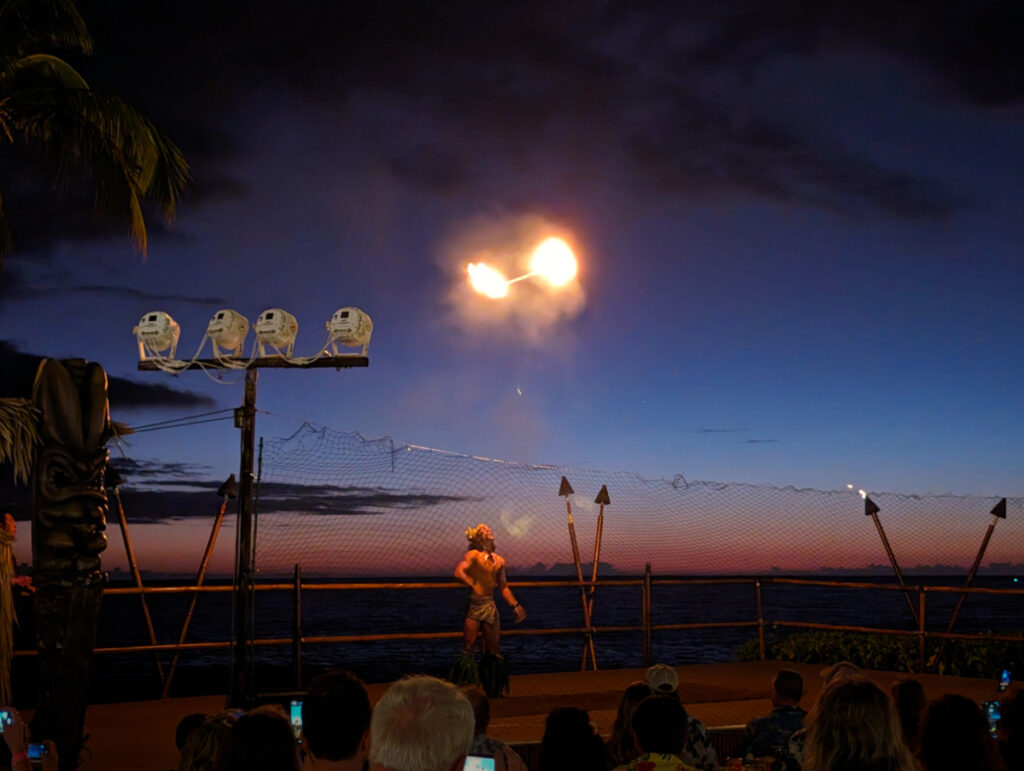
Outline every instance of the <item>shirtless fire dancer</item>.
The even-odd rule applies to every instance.
[[[455,578],[470,589],[468,607],[464,625],[463,650],[452,669],[450,679],[458,684],[480,683],[490,698],[500,696],[508,692],[508,675],[507,666],[499,651],[500,619],[494,597],[495,588],[512,609],[517,624],[526,618],[526,611],[516,599],[507,583],[504,559],[495,553],[494,534],[486,524],[480,524],[466,530],[470,548],[454,571]],[[472,656],[477,637],[482,637],[482,653],[479,669]]]

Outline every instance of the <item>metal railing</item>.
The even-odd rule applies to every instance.
[[[641,623],[636,625],[590,626],[502,630],[502,636],[515,637],[566,635],[583,635],[585,646],[603,633],[641,632],[643,665],[650,665],[654,632],[708,629],[756,629],[760,659],[766,660],[766,627],[824,630],[916,637],[918,644],[918,671],[923,673],[926,662],[925,652],[927,640],[958,640],[981,639],[1024,643],[1024,636],[986,633],[928,631],[926,627],[927,594],[1024,596],[1024,589],[961,587],[934,585],[899,585],[869,582],[772,577],[726,577],[654,578],[648,563],[642,577],[593,580],[561,580],[515,581],[514,588],[541,588],[579,590],[600,587],[636,587],[640,589]],[[764,585],[787,585],[903,593],[909,597],[916,593],[916,629],[902,629],[765,617],[762,593]],[[305,592],[466,589],[463,585],[453,582],[304,582],[296,565],[292,581],[260,583],[251,586],[255,592],[290,592],[293,597],[292,628],[288,637],[258,638],[250,641],[253,646],[292,646],[294,680],[301,689],[303,646],[307,644],[343,644],[385,641],[456,639],[462,637],[462,631],[327,635],[303,635],[302,597]],[[654,622],[652,595],[653,586],[748,584],[755,590],[756,618],[742,621],[712,621],[658,624]],[[146,644],[96,647],[95,654],[175,653],[175,664],[179,653],[191,651],[228,650],[234,645],[231,639],[200,642],[183,641],[196,605],[191,602],[177,643],[158,643],[150,625],[150,642]],[[233,592],[232,585],[198,585],[106,587],[105,596],[136,595],[209,594]],[[162,678],[163,698],[167,696],[174,673],[173,664]],[[36,650],[16,650],[14,656],[35,656]],[[585,669],[587,658],[585,652],[580,669]]]

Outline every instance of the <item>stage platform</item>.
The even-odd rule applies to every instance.
[[[90,706],[87,713],[88,755],[80,769],[96,771],[165,771],[176,768],[177,754],[174,742],[174,729],[181,718],[192,712],[217,712],[224,708],[224,696],[207,696]],[[601,732],[606,735],[614,720],[618,697],[627,684],[644,676],[641,669],[512,676],[510,697],[492,700],[491,735],[512,744],[540,741],[546,716],[552,708],[570,706],[586,709]],[[780,668],[787,667],[802,672],[805,684],[804,706],[808,708],[821,688],[820,666],[774,662],[741,662],[678,667],[681,697],[688,710],[722,735],[734,735],[749,719],[766,714],[771,709],[767,694],[771,677]],[[978,701],[997,698],[995,680],[918,675],[930,700],[948,692],[961,694]],[[887,691],[899,672],[864,672]],[[370,684],[369,689],[374,703],[387,688],[389,684]]]

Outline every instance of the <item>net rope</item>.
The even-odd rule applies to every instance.
[[[604,484],[612,502],[604,508],[600,576],[641,573],[648,562],[655,573],[691,575],[872,572],[893,575],[882,541],[856,489],[826,490],[754,484],[643,477],[638,473],[518,463],[465,455],[382,438],[375,439],[305,423],[292,436],[265,441],[255,565],[262,576],[288,574],[299,563],[305,576],[448,576],[466,549],[464,529],[483,521],[493,527],[500,552],[509,561],[511,577],[543,574],[564,577],[575,573],[567,526],[566,501],[557,495],[561,478],[566,477],[576,492],[569,497],[586,578],[592,561],[599,506],[593,500]],[[1000,496],[923,495],[868,491],[900,567],[906,573],[965,573],[973,562]],[[1024,549],[1023,498],[1007,499],[1007,518],[998,522],[978,573],[1014,573]]]

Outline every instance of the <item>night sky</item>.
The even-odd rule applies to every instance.
[[[263,371],[259,382],[257,433],[287,436],[301,420],[482,456],[700,479],[883,491],[1022,495],[1024,272],[1024,10],[1013,2],[370,3],[132,3],[106,0],[79,4],[97,43],[94,57],[77,62],[95,88],[123,95],[178,141],[196,179],[172,225],[151,216],[149,255],[143,261],[117,223],[92,223],[88,204],[53,198],[46,175],[0,146],[0,176],[16,248],[0,279],[0,353],[8,390],[33,356],[79,356],[100,362],[119,383],[112,395],[113,418],[136,425],[238,405],[243,391],[194,373],[138,373],[133,327],[146,311],[166,310],[182,325],[179,357],[191,357],[214,310],[233,307],[253,321],[264,308],[283,307],[299,319],[297,353],[310,356],[324,340],[324,323],[341,305],[364,308],[375,324],[369,370]],[[566,236],[581,260],[577,287],[561,295],[524,281],[499,303],[467,292],[464,263],[485,253],[514,273],[525,244],[550,232]],[[125,450],[138,463],[193,464],[202,478],[221,479],[237,468],[238,433],[228,421],[136,435]]]

